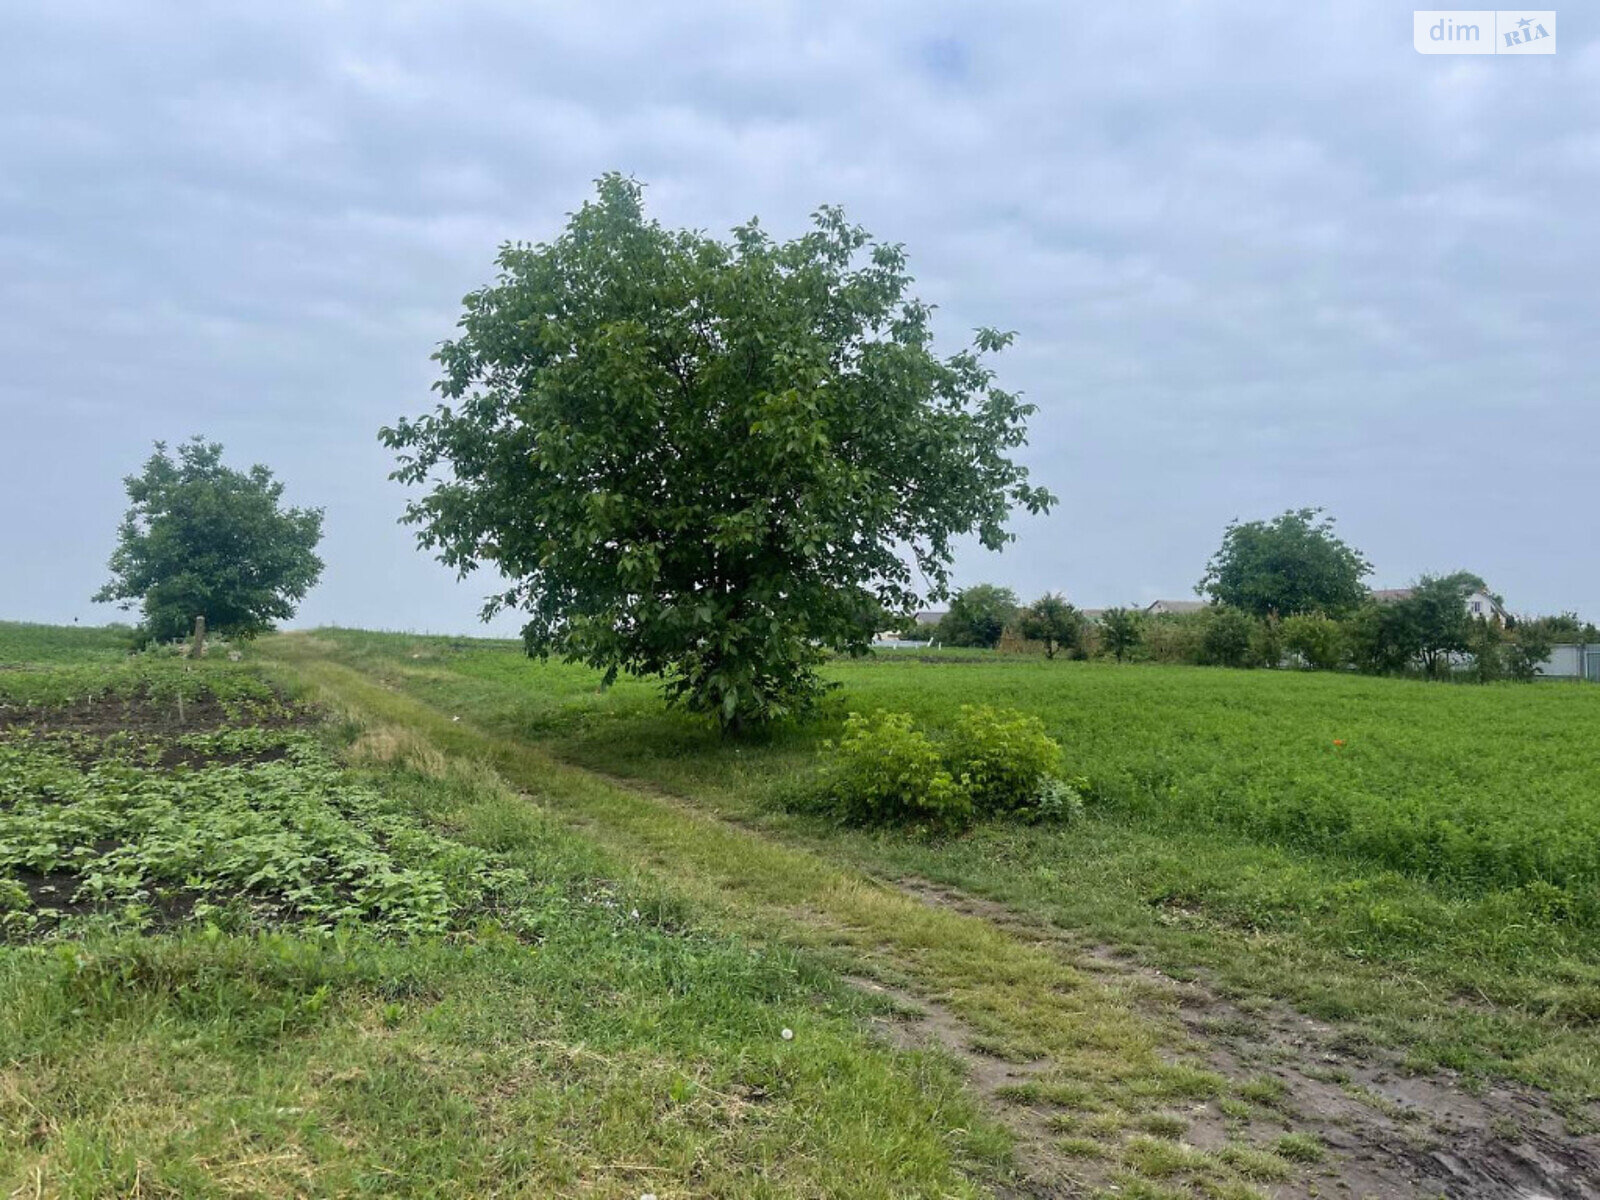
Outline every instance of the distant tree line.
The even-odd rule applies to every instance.
[[[920,633],[944,645],[1042,651],[1047,657],[1094,658],[1220,666],[1333,670],[1484,680],[1531,680],[1558,642],[1600,642],[1600,630],[1572,614],[1500,622],[1471,614],[1467,597],[1488,590],[1483,579],[1469,571],[1424,576],[1400,598],[1375,597],[1362,582],[1373,568],[1361,554],[1341,541],[1319,509],[1298,509],[1271,520],[1230,524],[1196,591],[1211,601],[1198,613],[1152,615],[1130,608],[1112,608],[1091,619],[1054,592],[1023,607],[1012,590],[983,583],[957,592],[938,626]]]

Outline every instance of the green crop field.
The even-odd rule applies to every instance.
[[[650,685],[627,680],[602,693],[591,671],[525,659],[514,644],[335,632],[318,635],[346,661],[387,677],[435,703],[607,774],[649,780],[736,818],[804,839],[887,876],[909,875],[958,885],[1047,917],[1108,944],[1137,946],[1168,968],[1216,970],[1235,987],[1292,999],[1317,1016],[1355,1020],[1363,1035],[1396,1044],[1419,1063],[1509,1073],[1584,1101],[1600,1095],[1600,855],[1600,688],[1558,683],[1472,687],[1328,674],[1074,663],[980,655],[887,654],[830,668],[836,688],[822,719],[755,745],[725,742],[699,722],[664,710]],[[1088,778],[1088,819],[1070,827],[991,825],[945,841],[848,830],[784,811],[784,796],[804,787],[848,711],[909,711],[936,731],[968,703],[1005,704],[1040,716],[1065,748],[1067,773]]]
[[[1475,1195],[1500,1177],[1530,1178],[1550,1195],[1599,1170],[1600,1032],[1600,690],[1574,685],[1464,687],[1351,677],[916,653],[833,664],[821,715],[758,740],[723,739],[704,722],[666,709],[652,685],[526,659],[515,643],[332,630],[262,639],[237,662],[127,653],[116,632],[0,626],[0,1195],[1033,1196],[1173,1197]],[[1070,820],[991,820],[942,836],[840,826],[809,803],[848,712],[906,711],[937,740],[967,703],[1016,708],[1042,719],[1086,801]]]

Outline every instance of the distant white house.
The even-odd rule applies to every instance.
[[[1147,616],[1193,614],[1209,607],[1209,602],[1201,600],[1156,600],[1143,609]]]
[[[1502,627],[1507,626],[1509,615],[1499,601],[1484,591],[1473,591],[1465,597],[1464,603],[1469,616],[1487,620]],[[1410,599],[1414,594],[1414,588],[1374,589],[1369,592],[1370,597],[1380,603],[1392,603]]]
[[[873,640],[874,646],[879,649],[918,649],[927,647],[927,640],[947,612],[940,610],[926,610],[913,614],[913,621],[922,635],[919,640],[904,636],[896,629],[878,631]]]

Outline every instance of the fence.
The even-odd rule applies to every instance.
[[[1541,675],[1551,678],[1585,679],[1592,682],[1600,682],[1600,645],[1558,644],[1552,648],[1551,656],[1539,668]]]

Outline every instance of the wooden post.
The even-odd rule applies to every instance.
[[[203,614],[195,617],[193,639],[190,657],[196,659],[202,657],[205,652],[206,619]]]

